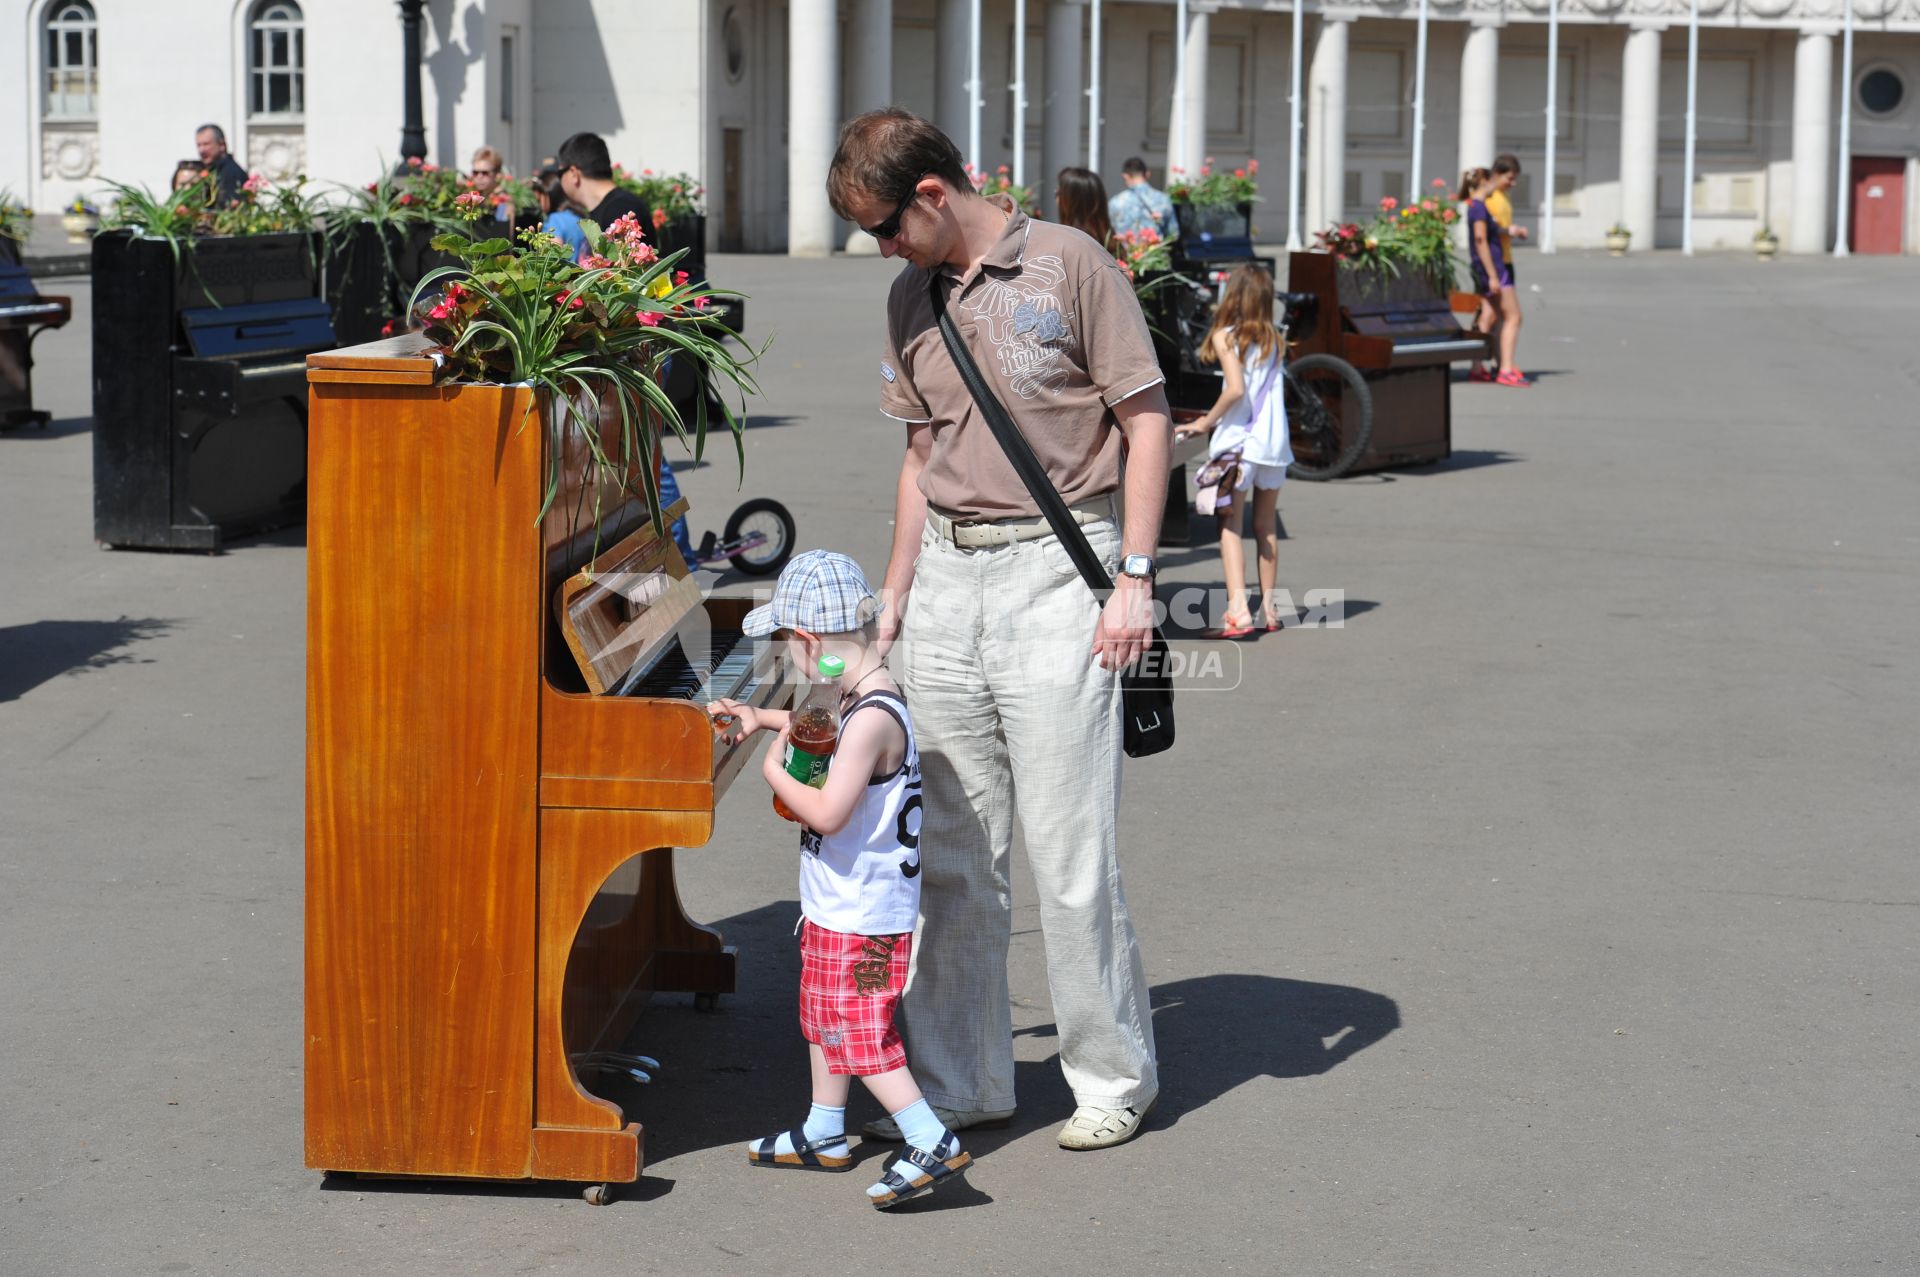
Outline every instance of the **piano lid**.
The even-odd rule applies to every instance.
[[[690,617],[704,618],[700,587],[671,537],[656,533],[650,520],[643,520],[631,534],[562,581],[555,593],[554,608],[561,632],[590,691],[598,696],[617,690],[635,669],[644,665]],[[687,511],[687,504],[683,497],[663,513],[668,526]]]
[[[179,315],[191,355],[200,358],[227,358],[301,352],[334,346],[335,341],[328,304],[323,298],[300,298],[290,300],[183,309]]]

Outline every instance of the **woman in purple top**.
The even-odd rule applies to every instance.
[[[1484,201],[1494,184],[1492,172],[1485,168],[1474,168],[1464,172],[1457,198],[1466,203],[1469,263],[1475,292],[1483,300],[1474,325],[1476,331],[1491,332],[1504,318],[1506,290],[1514,287],[1511,267],[1504,259],[1499,229]],[[1469,372],[1470,381],[1492,381],[1504,386],[1523,387],[1529,384],[1517,368],[1503,365],[1496,376],[1490,376],[1477,360]]]

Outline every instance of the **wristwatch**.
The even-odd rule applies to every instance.
[[[1120,573],[1122,575],[1152,581],[1156,561],[1152,557],[1144,554],[1128,554],[1121,560]]]

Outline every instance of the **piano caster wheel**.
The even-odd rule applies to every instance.
[[[719,1003],[719,994],[710,992],[695,993],[694,1003],[695,1009],[702,1012],[711,1012],[717,1010]]]
[[[609,1204],[613,1199],[614,1194],[610,1184],[592,1184],[583,1189],[582,1198],[588,1205],[597,1206],[603,1206]]]

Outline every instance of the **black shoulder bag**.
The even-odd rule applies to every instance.
[[[1114,584],[1017,425],[987,384],[950,316],[936,274],[929,281],[931,300],[947,349],[969,391],[1003,449],[1090,589],[1103,602],[1111,593]],[[1146,652],[1120,673],[1124,718],[1124,750],[1130,757],[1143,757],[1171,748],[1175,735],[1169,650],[1157,624]]]

